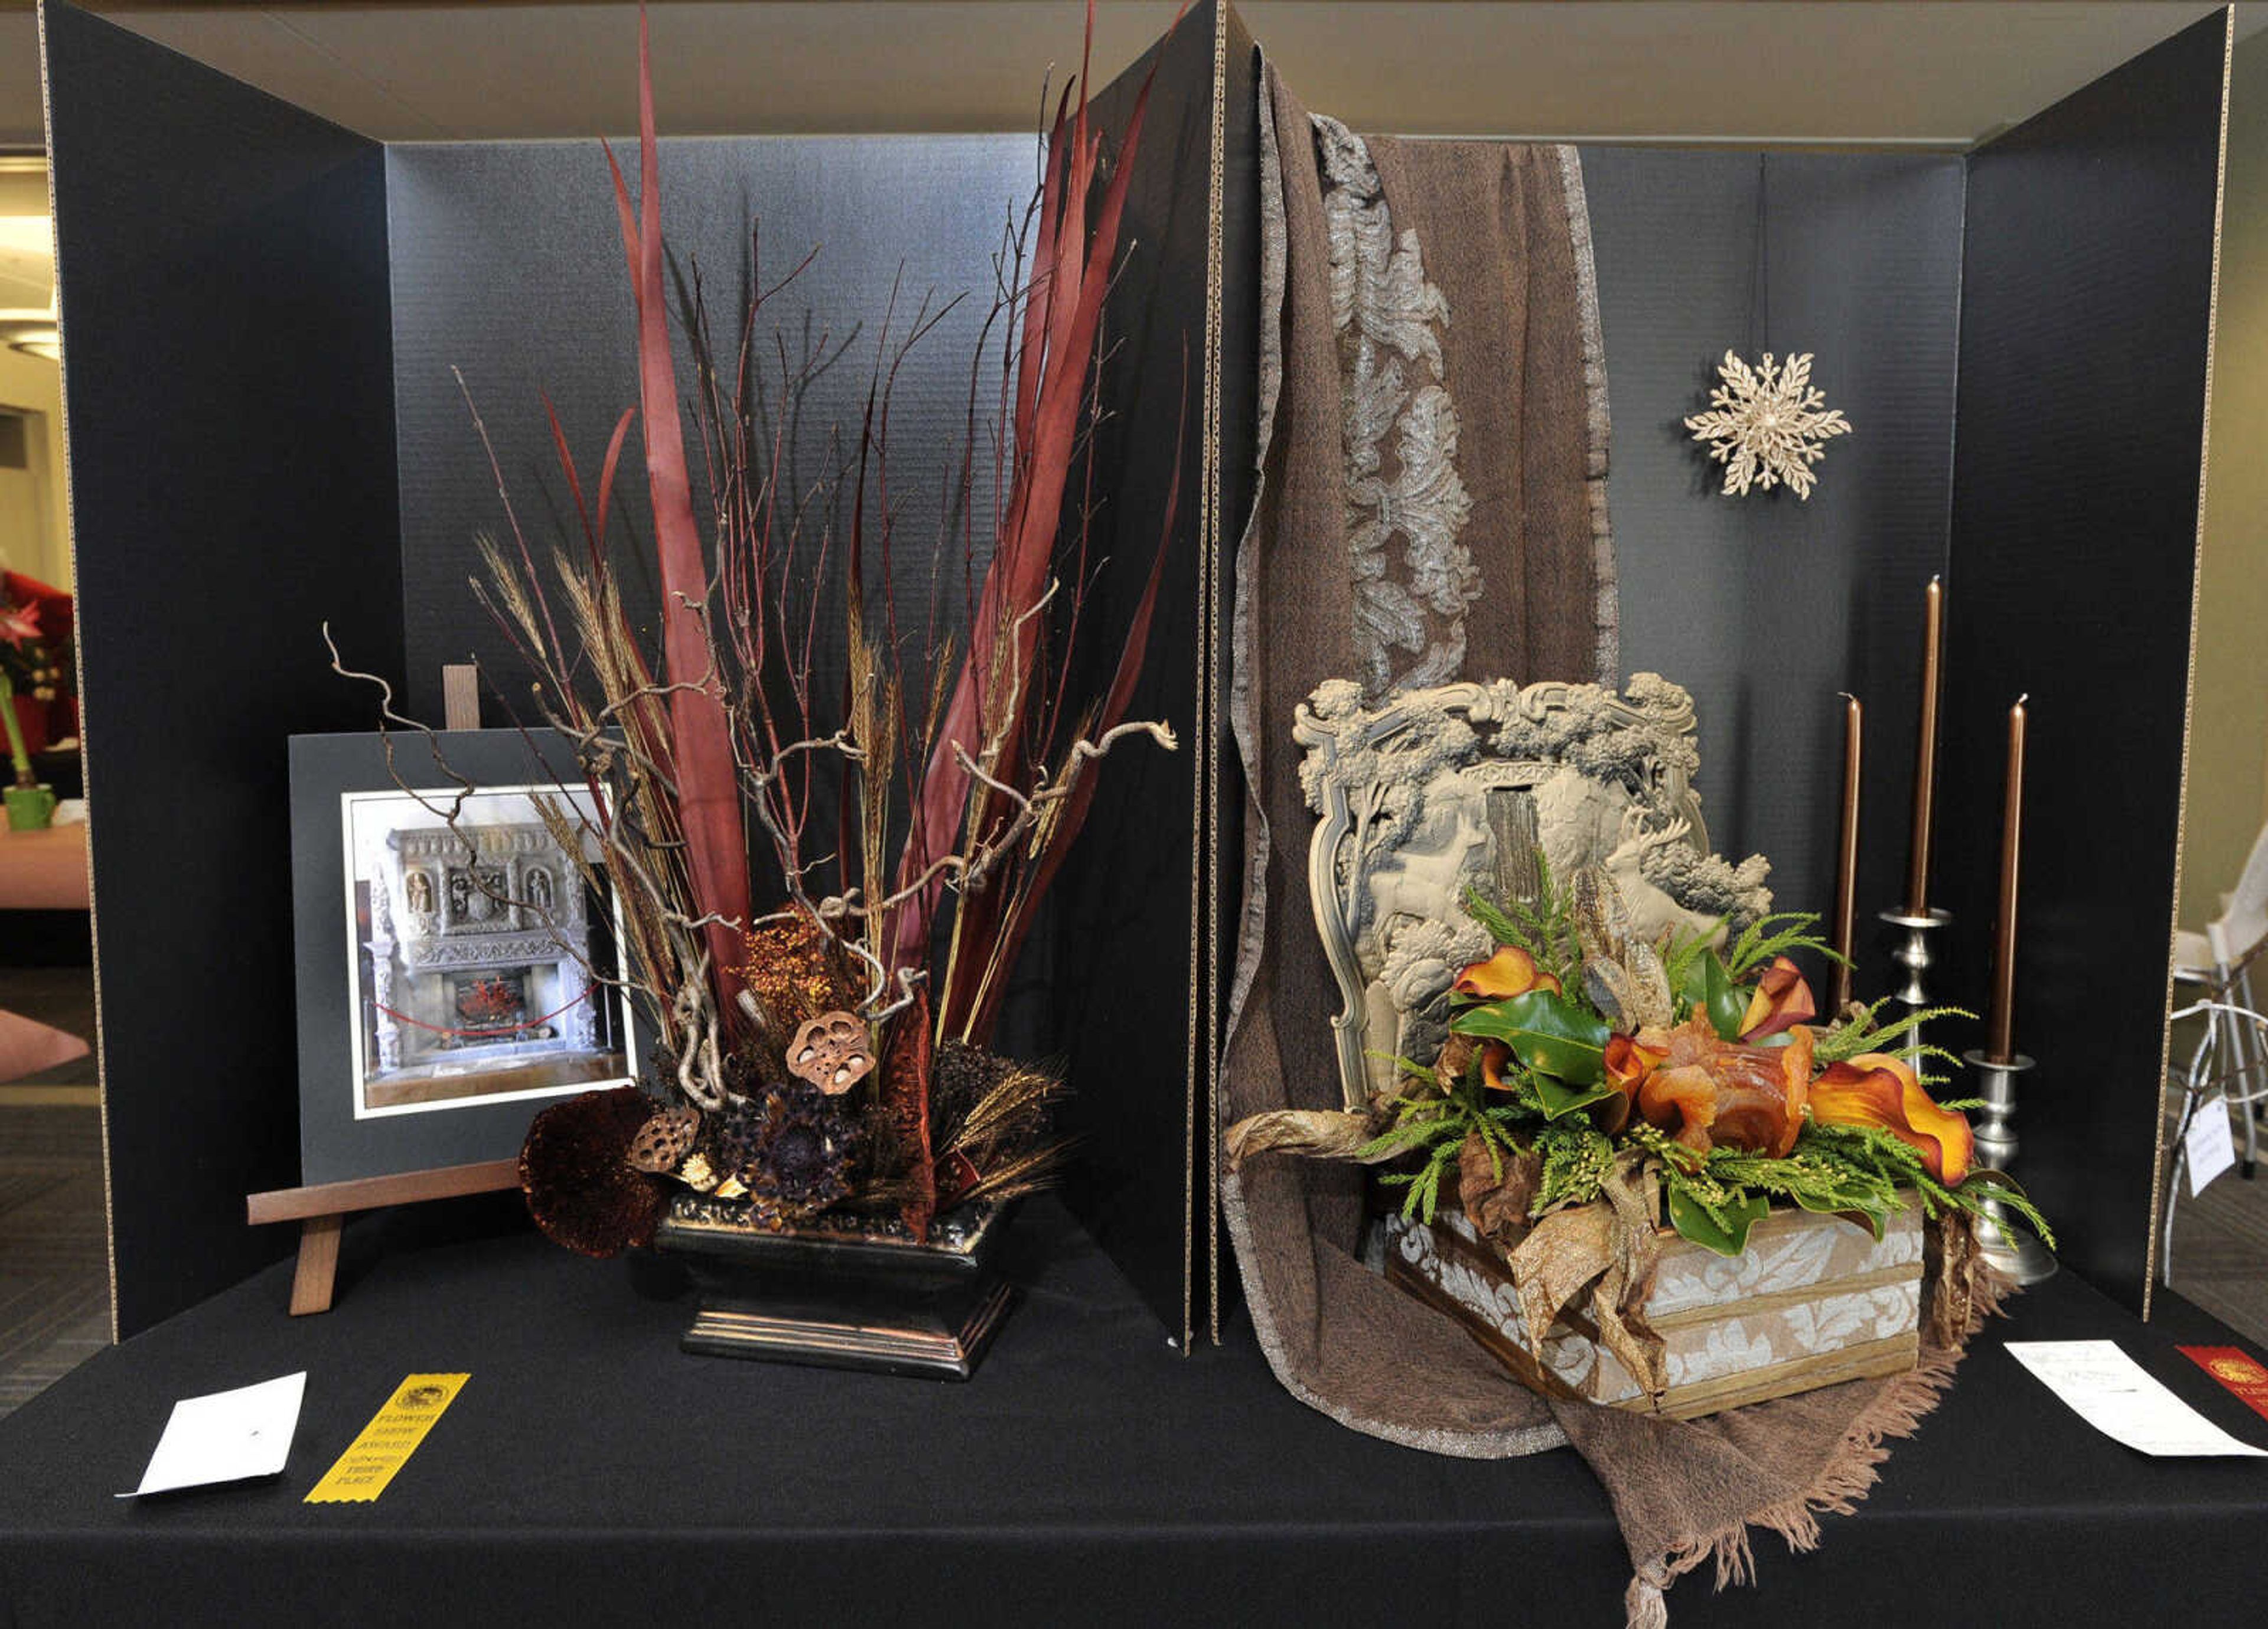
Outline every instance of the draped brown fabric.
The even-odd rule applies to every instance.
[[[1299,782],[1293,709],[1327,678],[1474,677],[1616,682],[1616,594],[1605,505],[1607,408],[1585,203],[1572,149],[1357,137],[1308,115],[1270,67],[1263,77],[1260,481],[1254,517],[1237,554],[1230,721],[1248,785],[1245,896],[1222,1076],[1223,1126],[1264,1111],[1343,1106],[1330,1026],[1337,992],[1314,925],[1306,873],[1312,817]],[[1883,1436],[1909,1430],[1947,1381],[1956,1349],[1931,1347],[1916,1375],[1848,1384],[1689,1424],[1540,1397],[1517,1384],[1464,1332],[1362,1264],[1365,1169],[1350,1164],[1266,1155],[1226,1176],[1222,1196],[1256,1333],[1281,1382],[1306,1402],[1358,1430],[1434,1452],[1479,1457],[1521,1455],[1572,1441],[1609,1488],[1632,1555],[1631,1623],[1660,1623],[1663,1586],[1713,1555],[1722,1580],[1745,1569],[1748,1528],[1762,1523],[1801,1546],[1816,1537],[1815,1514],[1863,1495]],[[1434,422],[1365,420],[1373,385],[1391,406],[1436,383],[1454,407],[1454,475],[1417,465],[1441,451],[1424,439]],[[1381,200],[1406,263],[1385,264],[1384,236],[1373,233],[1370,262],[1350,264],[1348,227],[1369,200]],[[1344,319],[1366,299],[1398,306],[1372,328]],[[1361,528],[1375,515],[1404,527],[1381,548]],[[1334,321],[1334,225],[1341,264]]]
[[[1359,672],[1349,552],[1340,349],[1331,308],[1328,232],[1308,116],[1270,70],[1265,80],[1272,127],[1280,142],[1280,219],[1263,232],[1263,458],[1256,511],[1239,555],[1231,716],[1248,785],[1247,905],[1221,1094],[1228,1123],[1266,1109],[1343,1106],[1329,1022],[1335,985],[1314,928],[1305,878],[1309,829],[1291,728],[1294,708],[1322,681]],[[1391,1286],[1360,1264],[1364,1174],[1359,1167],[1263,1156],[1226,1180],[1225,1201],[1256,1325],[1278,1375],[1296,1395],[1356,1428],[1438,1451],[1478,1456],[1524,1453],[1563,1440],[1541,1400],[1516,1385],[1454,1325]],[[1490,240],[1507,261],[1486,270],[1496,290],[1517,294],[1522,328],[1559,323],[1581,332],[1564,196],[1547,166],[1470,144],[1443,147],[1462,173],[1487,173],[1503,215]],[[1554,568],[1516,594],[1518,613],[1482,601],[1488,667],[1504,673],[1591,678],[1596,657],[1596,602],[1585,575]],[[1552,406],[1582,434],[1589,416],[1579,348],[1572,378],[1509,390],[1483,415],[1506,456],[1492,460],[1469,431],[1459,463],[1483,483],[1467,536],[1488,535],[1490,510],[1502,525],[1528,481],[1514,469],[1479,477],[1482,464],[1516,465],[1517,424]],[[1550,287],[1520,275],[1530,233],[1557,240],[1561,275]],[[1577,539],[1590,549],[1585,461],[1555,510],[1585,517]],[[1454,313],[1452,345],[1489,324],[1470,309]],[[1482,569],[1510,571],[1519,557],[1491,548]],[[1510,339],[1488,341],[1491,361],[1505,368]],[[1422,150],[1396,169],[1429,169]],[[1478,388],[1459,398],[1461,409],[1480,408]],[[1462,354],[1445,346],[1452,381]]]

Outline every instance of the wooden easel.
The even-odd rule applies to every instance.
[[[248,1194],[247,1222],[255,1226],[297,1220],[302,1227],[289,1311],[294,1316],[328,1311],[332,1305],[342,1228],[348,1215],[376,1208],[512,1189],[519,1183],[516,1158]],[[470,664],[444,666],[445,728],[450,731],[479,729],[478,667]]]
[[[349,1214],[380,1207],[510,1189],[519,1183],[516,1158],[251,1194],[247,1198],[247,1220],[254,1226],[298,1220],[302,1225],[290,1308],[292,1316],[326,1312],[332,1305],[342,1228]]]

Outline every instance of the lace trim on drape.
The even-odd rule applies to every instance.
[[[1338,337],[1344,392],[1347,539],[1355,597],[1355,643],[1366,694],[1373,699],[1394,687],[1421,688],[1443,682],[1461,673],[1466,648],[1465,611],[1483,593],[1481,573],[1461,538],[1472,501],[1454,467],[1459,426],[1455,406],[1444,386],[1441,335],[1451,317],[1446,295],[1425,278],[1420,246],[1413,229],[1396,235],[1365,141],[1335,120],[1316,114],[1313,120],[1322,174],[1332,320]],[[1382,450],[1390,435],[1395,466],[1388,475]],[[1390,555],[1396,538],[1402,542],[1399,572]]]

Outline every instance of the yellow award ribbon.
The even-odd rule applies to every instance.
[[[408,1375],[387,1403],[310,1492],[304,1503],[368,1502],[377,1499],[470,1377],[466,1374],[415,1374]]]

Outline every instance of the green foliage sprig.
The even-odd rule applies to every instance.
[[[1714,930],[1674,933],[1662,955],[1668,984],[1672,992],[1683,992],[1699,986],[1703,958],[1715,955],[1712,942],[1715,936]]]
[[[1357,1151],[1355,1158],[1366,1163],[1409,1155],[1417,1156],[1416,1168],[1381,1175],[1381,1185],[1405,1189],[1402,1210],[1404,1217],[1432,1222],[1438,1210],[1443,1179],[1456,1173],[1463,1145],[1476,1133],[1491,1153],[1498,1176],[1502,1176],[1504,1158],[1525,1153],[1513,1130],[1525,1119],[1542,1117],[1541,1104],[1515,1092],[1505,1102],[1489,1102],[1477,1054],[1470,1068],[1446,1091],[1422,1089],[1402,1097],[1396,1104],[1394,1121],[1388,1130]]]
[[[1559,1209],[1587,1203],[1601,1197],[1604,1178],[1615,1161],[1615,1150],[1612,1139],[1580,1120],[1548,1124],[1537,1133],[1536,1146],[1543,1154],[1542,1176],[1530,1213],[1535,1219]]]
[[[1749,924],[1722,957],[1726,969],[1736,983],[1768,966],[1777,956],[1806,950],[1838,964],[1848,961],[1814,931],[1821,918],[1815,912],[1784,912],[1770,914]]]
[[[1859,1014],[1820,1033],[1815,1044],[1815,1058],[1822,1065],[1849,1059],[1866,1053],[1887,1053],[1906,1058],[1935,1056],[1960,1061],[1941,1049],[1896,1044],[1925,1024],[1954,1017],[1974,1021],[1977,1015],[1963,1008],[1948,1006],[1913,1010],[1886,1023],[1879,1016],[1894,998],[1884,997],[1865,1006]]]
[[[1575,925],[1571,892],[1554,877],[1542,848],[1534,851],[1538,879],[1538,895],[1535,903],[1514,899],[1499,907],[1469,886],[1463,900],[1467,910],[1499,944],[1521,949],[1532,957],[1540,969],[1555,977],[1564,989],[1580,988],[1582,952]]]

